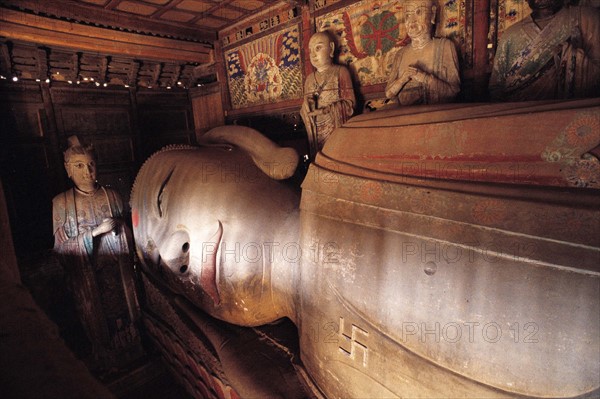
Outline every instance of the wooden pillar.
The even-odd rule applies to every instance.
[[[138,167],[144,160],[141,132],[139,126],[139,117],[137,95],[137,86],[130,86],[128,89],[129,93],[130,103],[130,112],[131,120],[130,131],[131,131],[134,143],[133,147],[135,148],[135,158],[134,162]]]
[[[490,14],[490,0],[478,0],[473,2],[473,69],[474,73],[473,80],[473,100],[485,100],[487,96],[487,88],[489,77],[488,54],[488,38]]]
[[[224,122],[224,117],[227,116],[227,112],[230,108],[231,101],[229,95],[227,75],[227,66],[224,60],[224,52],[219,38],[214,44],[214,53],[213,53],[217,78],[217,82],[219,83],[220,91],[220,99],[221,103],[220,112]],[[194,104],[194,118],[196,118],[196,107]],[[195,120],[197,130],[199,126]],[[198,138],[198,131],[195,136]]]
[[[214,127],[221,126],[224,124],[224,112],[222,104],[222,85],[216,82],[204,86],[190,89],[189,93],[192,105],[195,129],[196,141],[207,131]]]

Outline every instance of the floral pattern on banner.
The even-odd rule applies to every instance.
[[[302,98],[302,72],[299,47],[299,30],[297,26],[278,32],[225,52],[230,96],[232,108],[237,109],[257,105],[272,103],[290,99]]]
[[[498,39],[504,31],[512,25],[520,21],[530,15],[531,11],[526,0],[498,0],[498,25],[497,34]]]
[[[582,113],[566,127],[544,151],[541,155],[542,159],[551,163],[561,163],[563,166],[561,170],[566,181],[572,186],[598,188],[600,187],[600,161],[594,155],[586,153],[600,145],[600,115],[597,113]]]
[[[341,8],[332,12],[316,18],[317,31],[329,31],[335,34],[338,39],[339,55],[339,63],[347,65],[358,78],[362,86],[386,83],[395,54],[399,48],[409,43],[404,24],[404,8],[402,0],[381,1],[364,0],[355,4]],[[468,47],[465,37],[465,19],[466,0],[450,0],[442,1],[438,0],[439,19],[436,36],[446,37],[454,41],[463,54],[468,53]]]

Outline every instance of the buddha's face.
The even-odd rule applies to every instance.
[[[83,191],[90,191],[94,189],[96,184],[96,162],[90,154],[75,154],[70,156],[69,161],[64,164],[69,177],[74,183],[76,187]]]
[[[332,64],[332,61],[334,49],[334,43],[332,43],[327,35],[322,33],[317,33],[312,36],[309,42],[309,46],[310,58],[311,63],[317,70],[321,70],[327,67]]]
[[[408,36],[412,38],[419,37],[426,35],[430,35],[430,30],[432,22],[433,13],[432,4],[430,1],[410,1],[405,4],[405,24]]]

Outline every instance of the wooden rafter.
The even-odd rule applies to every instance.
[[[140,66],[140,63],[136,61],[132,61],[131,64],[131,69],[129,70],[128,77],[128,84],[134,86],[132,85],[136,85],[137,79],[138,74]]]
[[[70,79],[73,81],[77,81],[79,79],[80,65],[80,61],[81,55],[80,53],[76,53],[71,56],[71,58],[72,66]]]
[[[36,56],[38,76],[39,80],[45,80],[48,76],[48,59],[47,50],[44,48],[38,48],[36,52]]]
[[[0,72],[3,76],[7,77],[12,74],[12,61],[9,48],[7,43],[3,42],[0,45],[0,55],[1,59],[0,66],[1,67]]]
[[[101,60],[99,72],[99,82],[104,84],[107,80],[107,74],[108,70],[109,58],[108,56],[103,56]]]
[[[162,70],[162,63],[157,63],[154,68],[154,69],[152,73],[151,85],[154,87],[157,86]]]

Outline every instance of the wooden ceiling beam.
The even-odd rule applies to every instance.
[[[116,31],[52,19],[12,10],[4,9],[0,14],[0,35],[10,39],[23,41],[51,46],[59,46],[79,50],[101,53],[125,55],[130,57],[163,61],[191,62],[204,63],[211,62],[214,57],[212,48],[208,44],[181,41],[163,38]]]
[[[103,26],[108,26],[156,35],[201,41],[214,42],[217,38],[217,34],[214,30],[177,25],[166,22],[161,22],[143,16],[125,15],[121,12],[97,7],[85,6],[75,2],[67,1],[14,0],[1,0],[2,6],[7,7],[14,7],[35,12]]]

